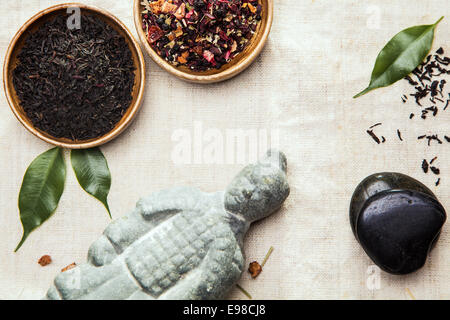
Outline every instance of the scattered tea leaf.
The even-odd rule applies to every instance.
[[[71,151],[71,163],[78,181],[83,189],[101,202],[102,202],[111,218],[111,214],[107,200],[107,198],[111,184],[111,177],[107,162],[103,154],[99,148],[91,148],[93,149],[75,150],[75,149]]]
[[[441,17],[435,24],[410,27],[402,31],[393,37],[380,52],[377,58],[372,74],[370,84],[365,90],[354,96],[354,98],[361,96],[374,89],[388,86],[403,78],[413,71],[425,58],[430,50],[432,45],[435,29],[438,24],[444,17]]]
[[[21,247],[31,232],[42,224],[53,214],[57,207],[61,196],[63,192],[66,173],[66,168],[62,151],[60,148],[53,148],[43,153],[33,160],[25,173],[19,195],[19,203],[20,217],[23,227],[23,235],[21,241],[16,247],[15,252]]]

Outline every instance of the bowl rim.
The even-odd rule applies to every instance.
[[[145,60],[141,48],[139,44],[125,24],[120,21],[116,16],[101,8],[80,3],[64,3],[51,6],[38,12],[26,21],[19,29],[14,36],[9,44],[4,61],[3,68],[3,84],[6,97],[11,110],[22,125],[35,136],[48,143],[62,148],[75,149],[84,149],[96,147],[105,144],[118,136],[131,124],[141,107],[143,101],[146,76]],[[17,109],[21,107],[15,104],[9,92],[10,83],[8,75],[11,58],[18,40],[29,27],[39,19],[55,11],[75,7],[92,11],[96,13],[112,20],[129,37],[131,44],[137,52],[138,60],[137,62],[139,70],[136,71],[140,73],[140,82],[135,84],[139,86],[136,102],[129,106],[130,112],[125,120],[106,134],[102,136],[86,142],[78,141],[72,143],[60,141],[56,138],[44,135],[31,124],[25,118]]]
[[[141,0],[134,0],[133,14],[136,30],[141,41],[147,52],[155,63],[163,69],[173,75],[181,79],[189,82],[206,84],[209,83],[215,83],[229,79],[239,74],[252,64],[261,52],[265,45],[272,27],[273,17],[273,6],[274,8],[273,0],[263,0],[268,2],[267,22],[263,31],[263,34],[259,41],[251,52],[239,62],[233,66],[218,73],[209,75],[203,75],[193,74],[175,68],[162,58],[151,48],[147,40],[147,38],[141,25],[141,14],[140,10]]]

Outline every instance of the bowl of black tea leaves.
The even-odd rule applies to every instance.
[[[145,79],[145,63],[140,47],[125,25],[112,15],[101,9],[81,4],[61,4],[49,8],[33,16],[17,33],[11,42],[4,63],[4,81],[5,93],[12,111],[20,122],[32,133],[46,142],[65,148],[90,148],[106,143],[121,134],[135,117],[142,103]]]

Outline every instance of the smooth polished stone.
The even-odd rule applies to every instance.
[[[380,173],[368,177],[357,187],[353,196],[350,208],[350,221],[354,235],[370,258],[382,269],[393,274],[405,274],[413,272],[421,268],[425,263],[429,252],[438,238],[442,227],[446,219],[446,214],[444,209],[430,190],[418,181],[405,175],[396,173]]]

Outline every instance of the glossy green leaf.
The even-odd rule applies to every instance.
[[[66,173],[66,168],[62,151],[60,148],[53,148],[38,156],[29,166],[24,176],[19,196],[19,203],[20,217],[23,227],[23,236],[15,251],[19,249],[32,231],[41,225],[53,214],[57,207],[61,196],[63,192]]]
[[[374,89],[388,86],[405,77],[415,69],[425,59],[431,48],[434,36],[434,32],[437,25],[444,17],[441,17],[435,24],[416,26],[403,30],[392,38],[381,51],[378,56],[372,74],[370,84],[365,90],[354,96],[354,98],[361,96]]]
[[[111,217],[109,206],[107,202],[107,198],[111,184],[111,177],[107,162],[103,154],[99,148],[91,148],[93,149],[75,150],[71,150],[71,162],[79,183],[84,190],[103,203],[108,212],[109,216]]]

